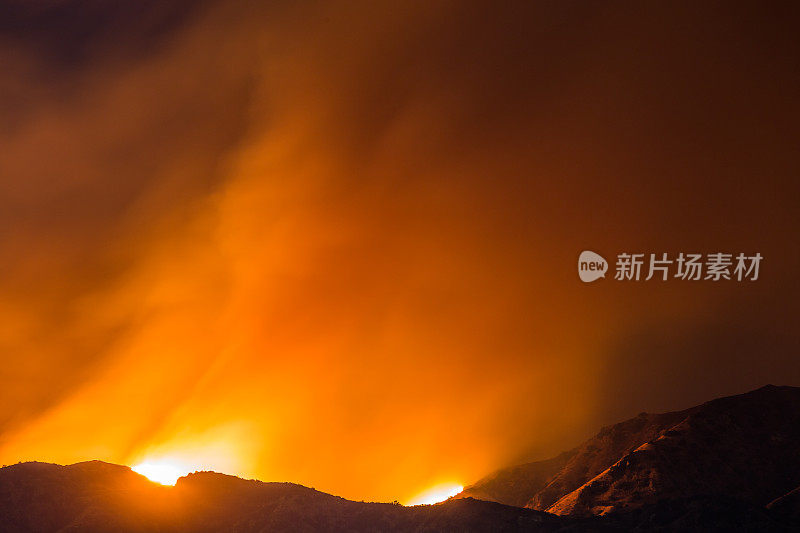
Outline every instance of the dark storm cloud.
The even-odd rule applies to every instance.
[[[199,9],[208,2],[201,0],[186,0],[121,2],[97,0],[4,0],[0,5],[0,33],[9,45],[17,47],[30,47],[56,71],[79,68],[87,63],[106,55],[123,56],[128,60],[153,52]]]

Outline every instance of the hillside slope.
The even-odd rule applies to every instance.
[[[624,422],[607,427],[573,451],[552,460],[503,470],[465,489],[463,496],[483,497],[506,504],[517,505],[524,501],[527,507],[561,515],[586,516],[636,508],[665,499],[708,495],[732,498],[761,507],[800,485],[800,388],[767,386],[749,393],[718,399],[686,410],[660,414],[642,414]],[[555,468],[562,461],[563,466],[546,478],[544,465]]]

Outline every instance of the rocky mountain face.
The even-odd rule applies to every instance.
[[[642,414],[630,420],[605,428],[575,450],[551,460],[506,469],[490,476],[465,489],[461,496],[475,496],[513,505],[525,502],[526,507],[564,516],[590,516],[630,510],[670,499],[713,496],[734,499],[761,508],[800,485],[800,388],[768,386],[746,394],[718,399],[687,410],[661,414]]]
[[[639,447],[642,442],[655,438],[663,431],[671,427],[683,418],[686,412],[653,415],[643,413],[635,418],[603,429],[594,437],[577,448],[550,459],[507,468],[492,474],[465,489],[459,496],[476,498],[544,510],[568,493],[578,488],[613,464],[617,459]]]

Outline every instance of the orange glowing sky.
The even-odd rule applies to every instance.
[[[318,3],[149,0],[111,8],[100,3],[61,0],[44,3],[9,2],[0,12],[0,462],[101,460],[126,464],[169,464],[181,471],[208,469],[260,479],[293,481],[356,500],[423,502],[428,488],[444,494],[506,464],[560,452],[605,424],[644,410],[672,409],[771,383],[800,385],[796,330],[798,250],[798,44],[788,14],[752,6],[718,14],[702,7],[586,5],[582,3],[407,2],[401,7],[379,2]],[[580,284],[573,268],[582,249],[604,252],[759,251],[766,259],[757,284]]]

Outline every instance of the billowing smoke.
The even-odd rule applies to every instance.
[[[561,451],[604,424],[645,409],[670,409],[773,382],[798,385],[795,283],[790,282],[800,262],[792,229],[798,224],[796,40],[786,13],[731,9],[723,14],[665,6],[590,6],[583,3],[361,2],[130,2],[6,2],[0,10],[0,394],[0,461],[98,459],[129,464],[148,458],[173,457],[189,465],[269,480],[291,480],[355,499],[405,500],[436,482],[471,482],[496,467]],[[758,283],[579,283],[575,270],[576,255],[585,248],[601,252],[758,251],[766,257]]]

